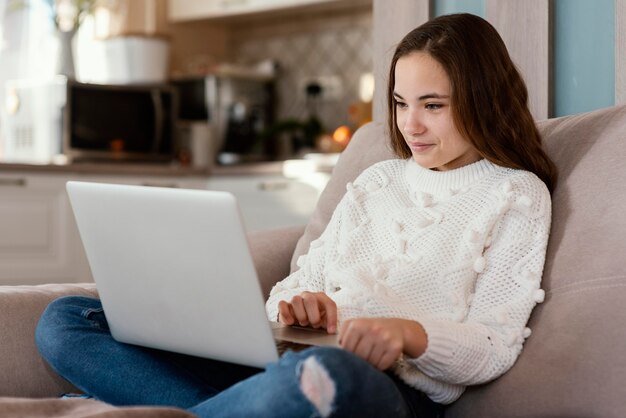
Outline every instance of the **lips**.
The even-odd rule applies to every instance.
[[[433,148],[434,144],[422,143],[416,142],[418,143],[408,143],[408,145],[411,149],[412,151],[419,152],[423,152],[429,150],[432,146]]]

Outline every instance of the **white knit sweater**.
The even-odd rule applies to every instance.
[[[339,320],[360,317],[395,317],[419,321],[428,335],[428,348],[419,358],[401,358],[392,369],[405,382],[442,404],[451,403],[463,393],[465,386],[490,381],[507,371],[515,362],[530,331],[525,325],[534,306],[545,298],[540,286],[551,220],[551,199],[545,184],[530,172],[500,167],[484,160],[450,171],[434,171],[422,168],[413,159],[382,161],[365,170],[347,189],[323,234],[311,244],[308,254],[298,260],[299,269],[274,286],[266,306],[269,318],[276,320],[278,303],[306,291],[327,293],[337,304]]]

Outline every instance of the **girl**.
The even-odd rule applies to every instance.
[[[556,168],[541,148],[541,140],[527,106],[527,91],[498,34],[488,22],[470,14],[437,17],[411,32],[399,43],[391,63],[388,90],[390,139],[398,159],[380,162],[367,169],[349,186],[326,229],[299,261],[299,269],[274,287],[267,303],[268,316],[289,325],[320,327],[337,334],[342,348],[314,348],[285,354],[279,361],[262,370],[117,343],[110,335],[99,300],[71,296],[54,301],[42,316],[35,336],[40,350],[53,368],[85,392],[114,405],[175,405],[205,417],[240,416],[304,417],[317,416],[439,416],[445,405],[457,400],[467,385],[480,384],[502,375],[514,364],[530,331],[525,325],[535,304],[544,300],[540,284],[550,226],[550,192],[556,183]]]

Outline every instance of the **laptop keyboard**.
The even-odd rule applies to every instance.
[[[311,347],[311,345],[282,340],[275,340],[276,345],[279,355],[283,355],[287,351],[289,350],[297,352],[301,351],[307,348]]]

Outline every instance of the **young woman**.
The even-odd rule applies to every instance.
[[[530,331],[525,325],[535,304],[544,300],[540,284],[550,226],[551,205],[550,194],[556,179],[555,166],[542,150],[541,140],[527,106],[527,90],[496,30],[481,18],[467,14],[438,17],[409,33],[398,45],[391,64],[388,91],[390,142],[399,158],[374,164],[356,179],[338,205],[326,230],[299,262],[299,269],[274,287],[267,303],[268,318],[292,325],[320,327],[337,334],[342,348],[313,348],[287,354],[263,370],[121,344],[112,339],[99,300],[70,296],[53,302],[42,317],[35,335],[40,351],[54,369],[85,392],[104,401],[120,405],[167,405],[185,408],[201,417],[233,416],[304,417],[317,416],[437,416],[470,385],[487,382],[506,372],[515,362]]]

